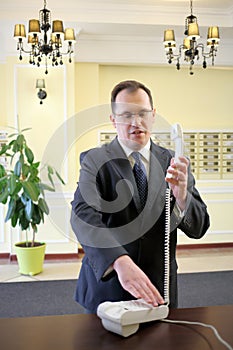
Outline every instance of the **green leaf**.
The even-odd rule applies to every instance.
[[[9,200],[8,208],[5,220],[6,223],[13,215],[15,210],[16,204],[16,200],[12,198],[11,198],[10,202]]]
[[[48,164],[47,169],[49,174],[53,174],[54,172],[53,168],[49,165]]]
[[[38,168],[40,164],[40,162],[37,162],[33,164],[34,168]]]
[[[30,178],[34,180],[36,177],[37,179],[38,171],[38,170],[35,166],[34,168],[34,164],[31,164],[29,170],[30,174]]]
[[[5,144],[3,144],[0,151],[0,155],[6,154],[8,149],[9,149],[9,146]]]
[[[38,205],[41,210],[47,215],[49,214],[49,208],[46,202],[43,198],[40,198],[38,202]]]
[[[23,212],[24,206],[22,202],[21,203],[21,198],[18,198],[16,201],[16,205],[14,213],[11,218],[11,223],[12,227],[15,227],[19,219],[22,215],[22,210]]]
[[[3,165],[1,163],[0,166],[0,179],[1,179],[6,176],[6,171]]]
[[[14,214],[11,218],[11,226],[14,227],[16,226],[19,216],[18,215],[14,213]]]
[[[41,220],[44,224],[44,212],[38,207],[41,219]]]
[[[26,146],[25,149],[25,154],[29,163],[32,164],[34,159],[34,155],[30,148]]]
[[[20,149],[22,149],[25,142],[25,140],[24,135],[20,134],[19,134],[16,140],[17,143]]]
[[[20,154],[19,160],[23,166],[24,163],[24,155],[22,154]]]
[[[22,187],[22,183],[21,182],[17,182],[16,185],[16,186],[12,194],[10,195],[14,196],[19,193]]]
[[[47,190],[48,191],[55,192],[55,188],[47,185],[48,184],[40,183],[39,185],[42,191]]]
[[[16,209],[15,211],[17,212],[18,216],[20,216],[25,207],[25,205],[22,201],[22,196],[18,197],[18,198],[16,202]]]
[[[52,177],[50,173],[48,173],[48,177],[50,181],[50,183],[51,183],[53,187],[55,187]]]
[[[17,140],[14,140],[13,142],[13,146],[12,151],[15,153],[19,152],[20,148],[17,142]]]
[[[64,181],[58,172],[56,170],[56,175],[63,185],[65,185],[65,182]]]
[[[22,174],[25,179],[29,173],[30,169],[30,168],[27,164],[23,164],[22,167]]]
[[[37,233],[38,232],[37,225],[38,224],[35,224],[31,223],[31,227],[32,227],[34,233]]]
[[[15,165],[14,169],[14,173],[18,178],[20,176],[22,165],[20,161],[21,160],[18,160]]]
[[[25,195],[25,193],[23,193],[21,197],[20,198],[20,199],[24,206],[25,206],[28,199]]]
[[[26,230],[28,229],[30,225],[30,221],[28,221],[26,217],[25,212],[23,212],[19,219],[19,224],[22,230]]]
[[[32,215],[32,220],[33,224],[37,224],[36,225],[40,224],[41,220],[43,220],[43,216],[41,215],[41,211],[39,209],[38,205],[34,205],[34,209]]]
[[[33,128],[25,128],[21,130],[21,133],[28,130],[31,130]]]
[[[48,178],[52,186],[55,188],[52,176],[49,174],[48,173]]]
[[[0,203],[1,203],[5,204],[7,200],[9,192],[8,191],[8,186],[5,186],[4,190],[3,191],[0,195]]]
[[[9,189],[10,195],[14,195],[13,194],[16,188],[17,184],[18,177],[13,173],[12,173],[9,178]]]
[[[9,133],[8,138],[10,138],[14,136],[18,135],[18,133],[12,133],[14,134],[10,134]]]
[[[27,220],[29,220],[30,221],[32,217],[33,205],[32,201],[29,199],[26,203],[25,209],[25,213]]]
[[[26,181],[22,183],[24,189],[27,194],[32,201],[37,201],[40,193],[40,191],[38,187],[34,182]]]
[[[0,178],[0,184],[2,182],[6,182],[6,181],[8,177],[7,175],[5,176]]]

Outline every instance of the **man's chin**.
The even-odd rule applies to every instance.
[[[121,141],[129,148],[136,151],[139,150],[144,147],[146,143],[145,140],[138,140],[132,139],[134,140],[127,138],[129,139],[125,139]]]

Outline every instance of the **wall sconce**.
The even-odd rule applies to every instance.
[[[43,101],[41,101],[47,97],[47,92],[44,90],[42,89],[45,89],[45,80],[43,79],[37,79],[36,82],[36,88],[40,90],[38,91],[37,95],[40,100],[40,104],[43,104]]]

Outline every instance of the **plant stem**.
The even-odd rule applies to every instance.
[[[28,247],[29,246],[28,241],[28,230],[26,230],[26,246]]]

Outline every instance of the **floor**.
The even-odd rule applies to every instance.
[[[233,248],[218,248],[202,249],[178,250],[177,254],[178,266],[179,266],[178,273],[184,273],[214,271],[233,270]],[[4,259],[0,260],[0,282],[13,282],[49,280],[72,279],[77,279],[81,265],[81,260],[55,261],[45,261],[43,272],[35,276],[29,276],[21,275],[18,271],[18,267],[17,262],[10,262]]]

